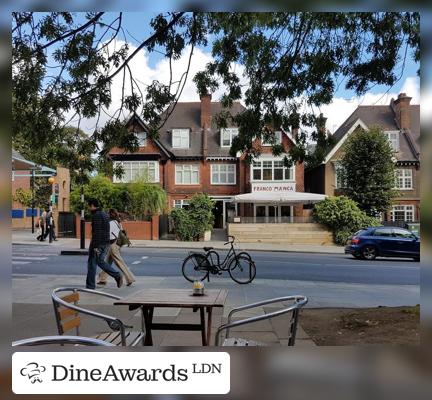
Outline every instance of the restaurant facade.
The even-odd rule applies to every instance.
[[[149,181],[162,186],[168,195],[168,210],[177,207],[187,207],[190,199],[195,193],[204,192],[215,201],[215,228],[227,228],[228,223],[257,222],[293,222],[309,216],[310,210],[304,210],[304,204],[319,201],[316,197],[304,194],[304,166],[302,162],[287,167],[284,162],[285,155],[296,143],[296,129],[275,131],[275,143],[283,145],[284,153],[278,157],[272,154],[272,143],[266,143],[257,138],[254,143],[261,155],[250,163],[242,156],[234,157],[229,154],[233,138],[238,134],[238,127],[232,126],[222,130],[215,126],[213,117],[222,110],[222,103],[211,101],[211,96],[201,96],[200,102],[179,102],[160,130],[157,140],[147,137],[143,123],[137,115],[132,115],[127,122],[129,128],[137,134],[140,144],[139,150],[134,153],[125,153],[123,149],[115,148],[111,150],[110,155],[115,164],[121,164],[126,172],[121,179],[113,177],[114,182],[131,182],[144,171]],[[241,113],[244,109],[240,103],[234,102],[230,110],[232,114]],[[320,200],[326,197],[321,195]]]

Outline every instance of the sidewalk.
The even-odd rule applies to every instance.
[[[239,250],[252,251],[294,252],[313,253],[340,254],[344,254],[344,248],[339,246],[299,245],[274,244],[264,243],[252,243],[236,242],[236,246]],[[163,248],[199,249],[205,246],[212,247],[216,249],[227,249],[223,241],[195,242],[182,242],[174,240],[160,240],[156,241],[148,240],[132,240],[132,247]],[[14,230],[12,233],[12,243],[23,245],[43,245],[59,247],[63,250],[79,250],[80,244],[79,239],[69,238],[60,238],[52,243],[44,242],[38,242],[30,231]],[[86,248],[88,248],[89,241],[87,238],[86,243]]]
[[[13,277],[12,286],[13,297],[12,312],[13,330],[12,340],[16,340],[31,337],[56,334],[56,325],[50,295],[54,288],[64,286],[83,287],[84,276],[64,276],[58,277],[43,275],[18,275]],[[214,345],[215,332],[219,326],[227,321],[227,315],[232,308],[251,303],[270,297],[278,297],[284,294],[296,292],[293,288],[282,287],[270,289],[264,280],[256,285],[247,285],[247,288],[233,283],[230,279],[221,278],[207,284],[205,288],[220,288],[228,290],[228,297],[223,309],[213,309],[211,345]],[[287,345],[290,319],[290,313],[276,318],[232,329],[232,336],[246,338],[274,346]],[[80,304],[93,310],[120,318],[125,324],[133,326],[133,330],[141,330],[141,312],[136,310],[129,312],[128,307],[112,305],[112,300],[105,298],[82,294]],[[137,291],[149,288],[172,288],[191,289],[191,284],[180,277],[145,277],[139,276],[133,286],[119,289],[110,281],[107,287],[98,287],[99,290],[121,296],[126,296]],[[201,346],[201,332],[161,331],[152,331],[154,346]],[[170,308],[155,308],[154,323],[175,323],[186,324],[199,322],[199,315],[190,309]],[[106,324],[95,319],[83,316],[80,335],[89,336],[108,331]],[[314,343],[301,327],[301,316],[296,339],[296,347],[314,347]],[[261,307],[240,312],[234,320],[274,311],[274,307]]]

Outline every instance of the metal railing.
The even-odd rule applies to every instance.
[[[12,343],[12,347],[23,346],[28,346],[49,345],[54,344],[61,345],[70,344],[74,345],[97,346],[104,346],[115,347],[115,345],[95,338],[84,337],[78,336],[69,336],[63,335],[61,336],[46,336],[29,338],[15,341]]]
[[[228,223],[242,223],[246,224],[259,223],[268,223],[272,224],[289,223],[311,223],[315,222],[312,216],[295,216],[281,217],[277,216],[259,217],[249,217],[240,216],[236,217],[232,217],[228,218]]]

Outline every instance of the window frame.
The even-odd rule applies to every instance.
[[[138,164],[139,166],[138,170],[141,171],[141,164],[147,164],[146,168],[149,170],[148,164],[154,164],[155,176],[154,180],[149,179],[149,183],[160,183],[160,179],[159,162],[152,160],[125,160],[123,161],[114,161],[114,167],[120,164],[124,167],[125,172],[121,178],[114,176],[112,177],[113,183],[130,183],[135,181],[132,178],[133,164]],[[129,172],[125,168],[125,163],[129,164]],[[130,179],[125,179],[125,174],[129,174]]]
[[[413,190],[413,173],[412,169],[406,168],[399,168],[395,170],[395,189],[400,190]],[[399,186],[399,179],[403,180],[402,181],[402,186]],[[410,187],[406,186],[406,185],[407,180],[408,181],[410,182]],[[402,172],[402,176],[398,176],[398,172]],[[408,176],[405,172],[409,172]]]
[[[384,131],[384,133],[387,137],[387,139],[391,146],[393,150],[393,151],[398,152],[400,151],[400,131]],[[394,148],[393,143],[394,142],[391,138],[392,135],[396,135],[396,141],[395,139],[396,147],[397,148]]]
[[[235,163],[225,164],[219,164],[213,163],[212,165],[211,163],[210,174],[210,179],[211,185],[228,185],[232,186],[237,184],[236,178],[237,170],[236,165]],[[220,173],[221,175],[220,167],[223,166],[227,166],[225,174],[226,178],[226,182],[225,183],[221,182],[216,182],[213,180],[214,168],[218,167],[217,168],[218,170],[217,172],[219,176],[220,179]],[[228,176],[233,173],[234,178],[234,182],[228,182]],[[235,171],[230,171],[229,172],[228,167],[233,167]]]
[[[195,163],[191,163],[193,164],[175,164],[175,185],[186,185],[193,186],[200,185],[200,168],[199,164]],[[185,170],[184,167],[192,167],[190,168],[191,178],[191,182],[189,183],[184,183],[184,175]],[[197,176],[197,182],[192,182],[193,171],[194,172],[195,172],[195,168],[196,168]],[[183,182],[178,182],[177,177],[178,172],[182,172],[182,180]],[[177,170],[181,168],[182,170],[180,171]]]
[[[295,182],[295,164],[288,168],[284,166],[283,169],[283,180],[275,180],[274,177],[275,166],[274,162],[283,162],[283,159],[277,158],[262,158],[255,160],[251,163],[250,170],[250,181],[253,182]],[[264,167],[264,162],[271,162],[272,164],[271,175],[272,179],[268,180],[269,179],[264,179],[264,169],[269,169]],[[261,171],[261,179],[254,179],[254,171]],[[259,168],[253,165],[256,163],[261,165]],[[288,179],[286,176],[287,171],[290,171]]]
[[[139,147],[146,147],[147,145],[147,133],[145,131],[141,131],[139,132],[135,132],[135,134],[138,140],[138,143]],[[140,138],[140,136],[143,136],[143,138]]]
[[[343,168],[340,162],[335,162],[333,163],[334,169],[334,181],[335,189],[344,189],[345,185],[345,184],[342,179],[339,171],[343,169]]]
[[[173,200],[173,208],[181,208],[179,209],[185,208],[185,207],[190,205],[190,200],[188,199],[182,199],[178,200]],[[180,202],[180,207],[178,207],[176,206],[176,202]]]
[[[411,204],[394,204],[390,212],[390,218],[392,222],[402,221],[407,222],[415,222],[415,206]],[[397,219],[395,217],[395,212],[403,212],[404,216],[403,220]],[[410,214],[412,219],[410,219],[406,217]]]
[[[239,131],[237,127],[231,127],[229,128],[221,128],[220,131],[220,147],[226,148],[230,148],[232,145],[233,138],[239,134]],[[229,134],[229,139],[230,143],[229,145],[225,145],[223,144],[224,140],[224,135],[225,133]]]
[[[274,132],[276,139],[274,143],[267,142],[266,143],[262,137],[261,141],[261,146],[266,147],[270,147],[274,145],[277,145],[282,143],[282,131],[276,131]]]
[[[190,148],[190,129],[188,128],[173,128],[172,131],[172,141],[171,139],[172,148],[181,149],[186,149]],[[175,145],[175,136],[176,134],[180,135],[178,139],[180,140],[180,145],[178,146]],[[185,137],[182,137],[183,134],[187,136],[187,146],[182,146],[183,142],[182,142]]]

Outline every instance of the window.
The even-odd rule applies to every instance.
[[[221,147],[231,147],[233,138],[238,135],[238,128],[223,128],[225,129],[221,129]]]
[[[390,214],[391,214],[391,221],[395,221],[412,222],[414,221],[414,206],[412,205],[395,205],[392,210]]]
[[[254,161],[252,164],[252,181],[290,181],[294,179],[294,167],[289,168],[285,166],[283,160],[265,160],[261,161]]]
[[[282,132],[280,131],[275,131],[274,134],[274,139],[273,137],[269,137],[269,141],[266,141],[263,136],[262,138],[262,146],[272,146],[275,144],[280,144],[282,141]]]
[[[400,151],[399,150],[399,131],[386,131],[388,132],[384,132],[384,133],[387,137],[393,150],[396,152]]]
[[[173,204],[174,208],[183,208],[187,209],[189,206],[189,200],[184,200],[184,199],[182,200],[174,200]]]
[[[393,234],[395,237],[402,238],[413,238],[414,236],[410,231],[403,229],[399,228],[395,228],[394,230],[393,228]]]
[[[173,129],[172,132],[172,147],[175,148],[189,148],[189,129]]]
[[[181,165],[176,165],[175,169],[176,173],[176,177],[175,180],[176,184],[199,184],[199,166],[195,164],[196,165],[179,164]]]
[[[338,162],[337,161],[334,165],[335,175],[335,188],[337,189],[341,189],[345,187],[345,183],[343,177],[343,169],[342,165]]]
[[[392,237],[392,229],[390,228],[379,228],[375,230],[374,235],[374,236],[387,237]]]
[[[147,137],[147,133],[145,132],[140,132],[136,133],[136,134],[138,141],[138,143],[140,147],[145,147],[146,145]]]
[[[211,164],[211,185],[219,185],[223,184],[232,185],[236,184],[236,164]]]
[[[398,189],[407,190],[412,189],[412,170],[410,169],[397,169],[395,173],[396,177],[396,182],[395,187]]]
[[[113,178],[113,183],[128,183],[136,180],[140,178],[152,183],[159,182],[159,163],[156,161],[118,161],[114,163],[114,167],[121,165],[124,171],[123,176],[119,178],[115,176]]]

